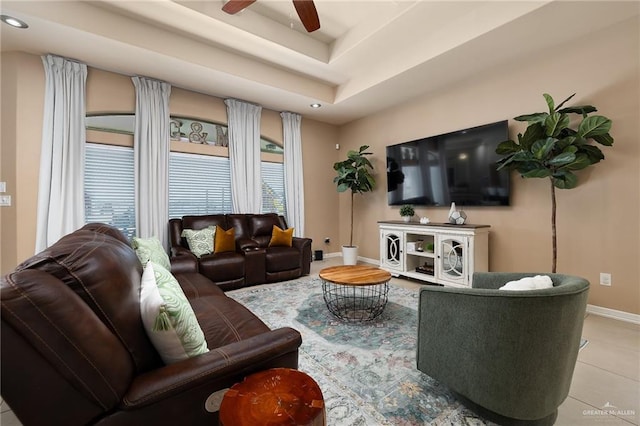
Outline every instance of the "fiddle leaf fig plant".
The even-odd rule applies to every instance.
[[[334,163],[333,167],[337,174],[333,181],[337,186],[337,192],[351,191],[351,209],[350,238],[349,247],[353,247],[353,209],[354,195],[357,193],[364,193],[372,191],[375,186],[375,180],[371,173],[373,166],[366,156],[372,155],[372,153],[365,151],[370,147],[367,145],[362,145],[358,151],[349,150],[347,154],[347,159],[339,162]]]
[[[612,123],[609,118],[599,115],[588,115],[597,111],[596,107],[589,105],[562,107],[573,97],[575,93],[556,106],[553,98],[545,92],[544,97],[548,107],[548,112],[540,112],[514,117],[515,121],[526,121],[528,124],[524,134],[518,134],[517,141],[510,140],[500,143],[495,152],[503,157],[497,163],[497,170],[505,168],[517,170],[523,178],[548,178],[550,182],[552,205],[551,223],[552,227],[552,272],[556,273],[557,257],[556,216],[556,196],[555,189],[573,189],[579,184],[575,172],[597,163],[605,158],[599,147],[590,143],[592,141],[604,146],[612,146],[614,140],[609,133]],[[572,122],[572,115],[578,115],[578,121]]]

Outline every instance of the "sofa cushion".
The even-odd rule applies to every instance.
[[[235,251],[235,235],[234,228],[230,228],[229,230],[225,230],[216,224],[215,238],[214,249],[214,253],[233,252]]]
[[[137,371],[146,371],[163,364],[145,332],[141,318],[139,306],[140,284],[142,269],[140,262],[133,249],[128,245],[106,234],[82,229],[66,236],[53,245],[18,266],[17,270],[31,269],[43,271],[56,277],[80,296],[83,300],[120,340],[135,362]]]
[[[238,342],[269,331],[268,327],[255,315],[245,307],[236,301],[226,296],[206,296],[191,300],[194,311],[199,321],[202,325],[203,331],[208,342],[211,342],[211,350],[231,343]]]
[[[216,254],[206,255],[201,258],[199,262],[199,272],[207,277],[216,283],[235,280],[240,278],[244,278],[245,274],[245,262],[244,255],[234,252],[225,252]]]
[[[170,270],[171,266],[169,258],[161,243],[157,237],[145,238],[134,237],[132,240],[132,245],[143,267],[147,264],[148,261],[152,261],[161,265],[166,269]]]
[[[299,251],[292,247],[271,247],[267,250],[266,257],[266,266],[267,272],[277,272],[300,268],[301,266],[301,259]]]
[[[96,413],[90,406],[112,408],[116,407],[129,387],[136,368],[130,353],[118,337],[68,285],[44,271],[27,269],[9,274],[1,279],[2,344],[2,396],[6,397],[19,388],[41,399],[42,391],[46,391],[48,398],[63,394],[66,399],[74,395],[82,396],[85,401],[74,404],[73,410],[65,410],[63,417],[58,413],[52,413],[49,422],[35,422],[42,424],[86,424],[78,419]],[[67,378],[69,389],[58,385],[52,375]],[[32,411],[37,404],[39,409],[48,402],[32,402],[28,404]],[[24,422],[15,424],[29,424],[25,418],[20,418]],[[19,401],[18,408],[24,405],[24,401]],[[53,368],[56,372],[48,372],[48,368]],[[4,414],[0,423],[4,424]]]
[[[249,219],[251,227],[251,237],[271,235],[274,226],[279,226],[282,230],[284,227],[278,215],[274,213],[269,214],[260,214],[252,215]]]
[[[235,232],[236,239],[240,239],[251,238],[251,234],[250,230],[249,221],[253,215],[249,214],[227,214],[227,223],[229,227],[233,227]]]
[[[226,217],[226,215],[206,215],[184,216],[182,219],[182,229],[194,229],[196,230],[203,229],[210,226],[214,226],[218,225],[226,229],[228,227]]]
[[[124,234],[124,233],[117,229],[112,226],[102,223],[88,223],[81,228],[81,230],[86,230],[105,234],[110,236],[122,242],[127,245],[130,245],[130,242]]]
[[[183,230],[181,236],[186,239],[190,250],[195,256],[199,258],[203,255],[212,253],[214,249],[214,241],[216,230],[216,226],[210,226],[201,230],[185,229]]]
[[[185,295],[190,301],[196,298],[213,295],[218,295],[216,296],[224,295],[224,291],[218,286],[206,277],[198,272],[184,272],[176,273],[172,272],[172,273],[180,285]]]
[[[292,245],[293,234],[294,228],[291,228],[284,230],[274,224],[271,239],[269,243],[269,247],[282,246],[287,247],[291,247]]]
[[[140,306],[141,314],[146,332],[163,360],[167,364],[174,363],[193,356],[208,352],[207,344],[204,335],[193,310],[179,284],[169,271],[160,265],[150,261],[145,268],[141,283]]]

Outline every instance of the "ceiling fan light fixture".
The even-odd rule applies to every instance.
[[[319,18],[313,0],[292,0],[297,13],[303,25],[308,32],[312,32],[320,28]],[[227,0],[227,2],[223,4],[222,10],[227,13],[233,15],[240,12],[255,2],[257,0]]]
[[[241,12],[257,0],[228,0],[223,6],[222,10],[227,13],[232,15]]]

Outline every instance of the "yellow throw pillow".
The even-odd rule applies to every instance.
[[[269,247],[278,246],[292,247],[292,241],[294,228],[290,228],[283,230],[274,224],[271,239],[269,243]]]
[[[222,229],[219,225],[216,225],[215,239],[214,248],[214,253],[219,253],[224,252],[235,251],[235,237],[234,228],[227,230]]]

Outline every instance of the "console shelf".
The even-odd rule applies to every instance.
[[[477,271],[488,271],[488,243],[489,225],[453,225],[446,223],[430,223],[425,225],[415,222],[393,221],[380,221],[380,267],[397,276],[404,276],[445,286],[470,287],[473,273]]]

